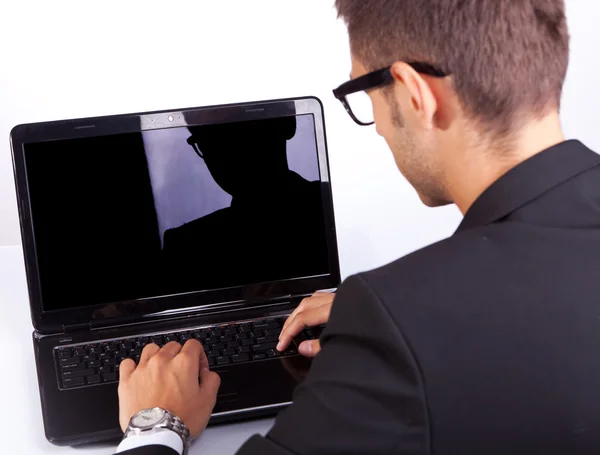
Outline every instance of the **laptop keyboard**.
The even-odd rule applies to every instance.
[[[272,358],[296,355],[298,344],[305,340],[319,338],[324,326],[304,330],[288,348],[285,352],[280,352],[275,349],[278,342],[280,332],[286,317],[232,324],[206,327],[178,332],[170,332],[144,336],[108,340],[92,343],[55,347],[55,356],[60,389],[68,389],[117,382],[120,362],[128,357],[138,363],[143,347],[153,342],[161,347],[171,341],[176,341],[182,344],[193,337],[201,342],[207,355],[210,367],[250,362]]]

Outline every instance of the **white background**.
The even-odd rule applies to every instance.
[[[151,1],[62,1],[0,0],[0,220],[0,338],[5,365],[10,368],[0,378],[0,395],[7,418],[0,430],[0,443],[6,453],[77,453],[53,447],[43,440],[40,408],[31,349],[30,327],[24,274],[17,248],[1,248],[20,243],[8,138],[10,128],[18,123],[165,109],[305,95],[319,95],[325,105],[341,261],[344,275],[379,265],[450,234],[461,219],[455,208],[425,209],[397,171],[383,141],[371,129],[355,126],[331,95],[331,89],[348,79],[349,65],[345,29],[335,18],[331,0],[199,0],[155,3]],[[600,5],[596,0],[567,0],[572,36],[572,60],[563,103],[563,121],[568,136],[582,139],[589,145],[600,151],[600,129],[596,126],[600,103],[597,81],[600,73],[600,32],[597,28]],[[194,453],[231,454],[248,435],[265,429],[247,424],[207,433],[194,449]],[[99,454],[111,454],[112,446],[92,451]]]
[[[0,245],[14,245],[20,242],[8,138],[11,127],[19,123],[298,96],[315,95],[324,100],[343,275],[382,264],[450,234],[461,219],[455,208],[433,209],[423,208],[413,191],[397,172],[388,149],[372,128],[354,126],[330,91],[348,78],[350,66],[345,28],[335,17],[332,0],[263,0],[259,1],[207,0],[168,2],[134,1],[116,2],[2,0],[0,8],[0,170]],[[600,34],[597,30],[600,3],[590,0],[567,0],[572,36],[572,62],[564,97],[563,120],[568,137],[579,137],[600,151],[600,132],[597,126],[597,114],[600,110],[600,91],[595,89],[600,68]]]

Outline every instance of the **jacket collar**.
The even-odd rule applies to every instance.
[[[589,149],[577,140],[570,140],[549,148],[525,161],[509,171],[484,191],[467,212],[456,233],[460,232],[473,227],[488,225],[503,218],[568,180],[600,164],[600,156]]]

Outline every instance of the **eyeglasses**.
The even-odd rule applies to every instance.
[[[202,159],[204,159],[204,157],[193,135],[187,139],[188,146],[189,144],[194,150],[198,156]]]
[[[352,80],[345,83],[333,91],[334,97],[340,101],[352,119],[358,124],[362,126],[368,126],[374,124],[373,109],[370,99],[367,93],[368,91],[391,84],[394,80],[392,75],[390,67],[374,71]],[[451,74],[427,63],[419,62],[408,62],[406,63],[419,73],[440,78],[446,77]]]

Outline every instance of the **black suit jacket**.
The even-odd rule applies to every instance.
[[[533,454],[600,454],[600,157],[576,141],[569,141],[542,152],[501,177],[476,201],[453,236],[377,270],[351,277],[340,287],[322,343],[323,347],[303,385],[297,391],[292,406],[281,413],[267,438],[255,436],[239,451],[239,455],[402,454]]]

